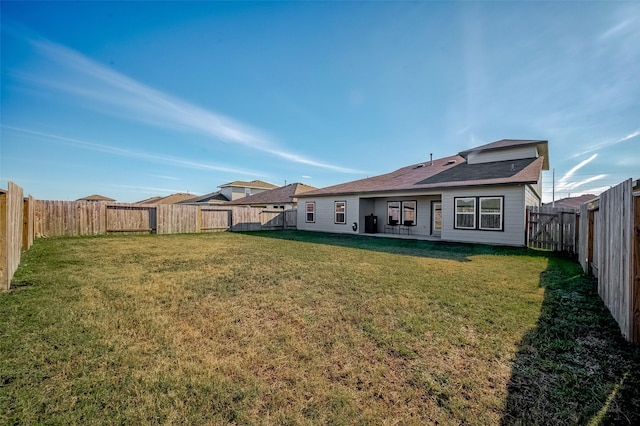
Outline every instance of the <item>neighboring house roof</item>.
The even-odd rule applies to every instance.
[[[278,187],[278,186],[270,183],[259,180],[254,180],[249,182],[245,181],[235,181],[221,185],[219,185],[219,188],[230,187],[257,188],[255,189],[274,189]]]
[[[202,204],[215,203],[222,203],[228,201],[228,198],[223,195],[220,191],[216,191],[211,193],[189,199],[180,202],[177,204],[199,204],[204,203]]]
[[[182,201],[194,198],[195,196],[194,194],[186,193],[177,193],[167,196],[163,197],[155,196],[157,197],[152,197],[148,199],[137,202],[136,204],[176,204]]]
[[[381,192],[412,191],[474,186],[537,183],[547,161],[545,157],[490,162],[484,163],[468,164],[465,158],[470,152],[491,149],[505,148],[529,144],[546,145],[547,141],[524,141],[504,140],[462,152],[460,154],[411,165],[386,174],[336,185],[305,193],[300,196],[304,197]]]
[[[154,196],[146,199],[135,202],[133,203],[136,204],[153,204],[158,200],[162,199],[163,197],[158,196]]]
[[[300,183],[293,183],[285,186],[273,189],[232,201],[225,202],[224,205],[256,205],[293,203],[297,201],[297,195],[318,189],[315,187]]]
[[[116,201],[115,199],[104,196],[98,194],[94,194],[79,199],[75,201],[110,201],[108,202]]]
[[[552,206],[560,208],[565,208],[578,209],[584,204],[598,197],[592,194],[584,194],[584,195],[573,197],[568,197],[561,199],[557,200],[553,203],[545,203],[544,206]]]

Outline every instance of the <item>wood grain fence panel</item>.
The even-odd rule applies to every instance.
[[[7,212],[7,197],[8,199],[7,191],[0,189],[0,290],[5,290],[9,288],[10,281],[8,277],[8,248],[7,233],[8,229]]]
[[[577,249],[576,244],[577,228],[576,224],[577,212],[572,209],[568,209],[556,208],[548,206],[528,206],[526,215],[527,219],[527,234],[528,247],[538,249],[560,251],[571,253],[575,253]]]
[[[633,238],[632,254],[631,258],[633,263],[631,276],[632,278],[631,286],[632,304],[632,313],[631,317],[633,333],[631,340],[635,343],[640,343],[640,195],[634,195],[634,213],[632,239]]]
[[[2,236],[0,243],[2,247],[0,250],[0,289],[8,290],[10,287],[11,280],[20,262],[20,258],[22,247],[23,222],[24,216],[24,201],[22,188],[12,182],[8,182],[8,190],[2,194],[0,204],[0,232]]]
[[[599,244],[597,272],[598,282],[598,292],[601,298],[617,322],[624,337],[631,341],[633,332],[632,321],[632,303],[631,292],[633,231],[634,227],[634,202],[632,180],[630,179],[604,192],[600,197],[599,216],[597,222]]]
[[[263,231],[264,230],[284,229],[284,211],[280,210],[261,210],[258,214]]]
[[[200,232],[212,232],[229,230],[231,227],[231,209],[221,209],[206,207],[202,207],[200,210]]]
[[[589,240],[592,236],[589,231],[589,220],[590,214],[589,209],[589,205],[586,203],[580,207],[580,220],[579,233],[580,237],[578,240],[578,258],[584,273],[588,273],[590,269],[589,265],[592,260],[589,255]]]
[[[262,230],[262,224],[260,216],[261,208],[241,207],[232,207],[232,223],[231,230],[236,231],[257,231]]]
[[[106,233],[152,233],[156,231],[156,206],[133,204],[108,204],[106,210]]]
[[[34,240],[35,232],[34,234],[35,218],[35,199],[30,195],[24,199],[23,216],[22,246],[22,249],[25,250],[29,249],[32,245]]]
[[[288,229],[297,229],[297,209],[293,209],[291,210],[286,210],[285,213],[285,228]]]
[[[157,205],[157,234],[196,233],[198,229],[198,207],[190,205]]]

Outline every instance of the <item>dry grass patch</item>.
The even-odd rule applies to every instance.
[[[510,418],[508,387],[521,340],[537,327],[545,295],[539,276],[549,269],[549,258],[519,250],[353,238],[291,232],[276,233],[90,238],[38,240],[28,252],[16,276],[17,289],[0,296],[0,310],[2,338],[0,416],[2,422],[102,423],[277,424],[495,424]]]

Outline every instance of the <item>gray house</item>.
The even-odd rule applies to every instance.
[[[541,204],[541,171],[549,169],[548,142],[543,140],[502,140],[460,152],[452,156],[411,165],[389,173],[298,194],[298,229],[336,233],[392,235],[413,238],[520,246],[525,246],[526,206]]]
[[[317,189],[315,187],[301,183],[292,183],[285,186],[263,191],[256,194],[241,198],[234,201],[227,201],[222,205],[231,206],[243,206],[260,208],[290,210],[297,207],[299,194]]]

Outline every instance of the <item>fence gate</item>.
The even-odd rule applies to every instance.
[[[527,243],[530,248],[576,253],[578,233],[578,217],[577,212],[571,209],[565,209],[542,206],[541,207],[529,206],[527,209]]]

